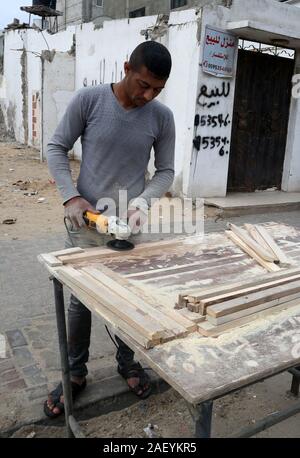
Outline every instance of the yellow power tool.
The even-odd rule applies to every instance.
[[[97,214],[87,211],[83,216],[85,222],[89,229],[96,230],[99,234],[103,234],[110,235],[115,237],[115,239],[107,243],[108,247],[116,251],[125,251],[132,250],[135,246],[127,240],[131,234],[131,230],[127,223],[117,217],[113,216],[105,216],[102,211]]]

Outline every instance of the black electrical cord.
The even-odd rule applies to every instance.
[[[116,346],[117,350],[119,350],[119,347],[115,340],[113,338],[107,326],[105,325],[106,330],[110,338],[115,346]]]
[[[107,326],[105,325],[106,330],[110,338],[117,349],[118,350],[119,350],[119,346],[114,339],[111,334]],[[144,371],[142,370],[147,371],[151,370],[153,369],[146,367],[144,367],[139,370]],[[122,355],[120,353],[119,355],[124,362],[125,362],[125,361]]]
[[[73,247],[75,247],[71,234],[70,230],[68,226],[67,221],[68,221],[70,220],[66,217],[64,217],[64,224],[69,237],[71,243]]]

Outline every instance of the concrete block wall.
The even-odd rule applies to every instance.
[[[32,94],[32,145],[38,148],[39,148],[41,143],[40,132],[40,93],[37,91]]]
[[[84,12],[83,5],[83,1],[77,0],[57,0],[57,4],[56,9],[62,12],[63,16],[58,16],[58,25],[59,31],[64,30],[70,25],[81,24],[83,21],[83,16]]]

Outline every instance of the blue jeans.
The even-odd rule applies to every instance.
[[[86,364],[88,362],[92,319],[91,313],[75,296],[71,295],[70,304],[68,310],[68,340],[69,362],[70,371],[72,376],[82,377],[88,375],[88,370]],[[71,233],[72,241],[69,238],[66,242],[66,249],[76,245],[82,248],[89,248],[103,245],[111,239],[107,236],[102,237],[90,230],[84,228],[78,231]],[[130,368],[134,362],[134,352],[119,338],[115,335],[115,339],[119,347],[116,355],[116,359],[122,371]]]

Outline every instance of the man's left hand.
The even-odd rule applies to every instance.
[[[128,223],[132,233],[134,235],[138,234],[142,229],[142,228],[147,221],[148,217],[144,212],[137,208],[133,209],[129,209],[127,213]]]

